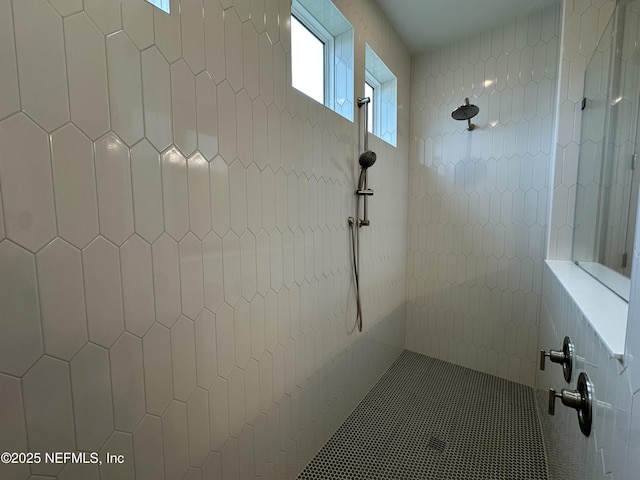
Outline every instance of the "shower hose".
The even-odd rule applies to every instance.
[[[360,295],[359,280],[359,235],[358,228],[353,217],[349,217],[349,224],[351,231],[352,260],[353,266],[357,313],[356,314],[356,324],[360,333],[362,330],[362,311]],[[359,198],[358,196],[356,202],[357,206],[357,210],[359,213]]]

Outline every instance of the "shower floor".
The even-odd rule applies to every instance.
[[[533,390],[529,387],[409,351],[404,351],[299,476],[300,480],[333,479],[366,479],[509,480],[520,479],[547,480],[547,470],[541,432],[537,416]]]

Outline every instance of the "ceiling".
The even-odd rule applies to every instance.
[[[420,53],[485,31],[491,28],[550,6],[559,4],[559,0],[376,0],[407,48],[413,53]]]

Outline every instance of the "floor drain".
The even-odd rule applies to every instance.
[[[433,449],[440,453],[443,453],[446,447],[446,442],[443,440],[436,437],[430,436],[427,441],[427,445],[428,447]]]

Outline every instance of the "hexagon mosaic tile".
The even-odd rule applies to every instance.
[[[409,109],[400,111],[398,149],[372,137],[371,144],[382,160],[371,180],[377,187],[371,210],[372,226],[363,239],[367,322],[363,334],[354,331],[355,313],[346,218],[355,212],[354,184],[357,171],[358,126],[290,88],[289,0],[171,0],[170,16],[142,0],[0,0],[0,314],[3,331],[0,340],[0,443],[4,451],[92,451],[125,455],[122,465],[0,465],[2,479],[97,479],[188,480],[252,478],[259,472],[269,478],[293,478],[403,348],[406,269],[406,195],[407,176]],[[358,31],[395,72],[402,90],[398,102],[409,106],[410,56],[376,6],[362,0],[335,2]],[[363,82],[364,55],[357,59],[356,85]]]

